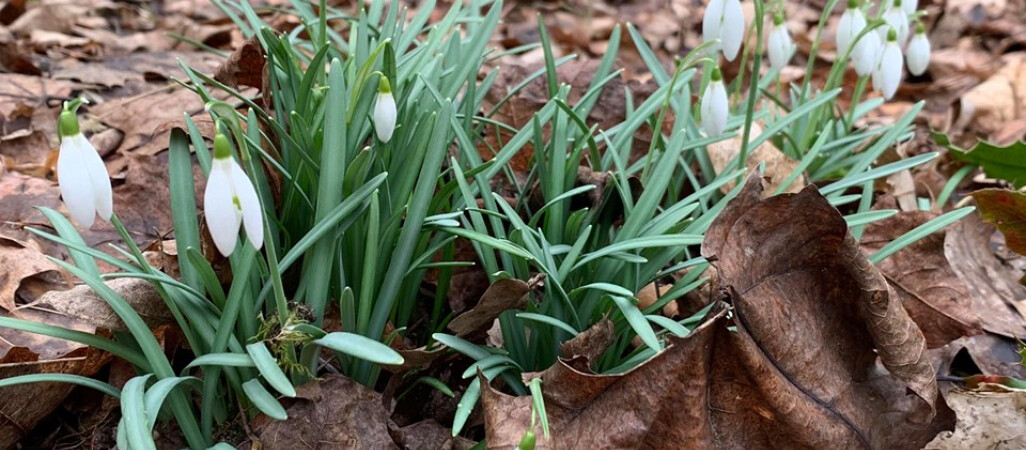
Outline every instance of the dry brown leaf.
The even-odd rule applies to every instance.
[[[483,335],[495,319],[503,312],[514,309],[520,309],[525,305],[527,300],[526,295],[529,290],[528,283],[518,279],[504,278],[496,281],[484,292],[476,306],[454,318],[448,325],[448,329],[458,336],[470,339]]]
[[[1026,391],[995,386],[990,391],[979,391],[952,390],[945,395],[947,402],[956,413],[958,418],[955,430],[941,433],[923,448],[930,450],[1009,450],[1026,448],[1026,405]]]
[[[44,308],[90,324],[95,327],[119,331],[126,331],[121,319],[110,307],[105,300],[96,294],[89,286],[80,285],[66,291],[49,291],[33,303],[33,307]],[[171,324],[174,320],[151,281],[132,278],[119,278],[106,281],[107,286],[124,299],[142,318],[146,324],[152,328],[166,324]]]
[[[584,331],[578,334],[560,345],[560,350],[563,356],[573,359],[574,358],[582,357],[589,361],[595,361],[606,349],[613,341],[615,337],[615,331],[613,323],[605,317]]]
[[[5,419],[0,421],[0,448],[12,448],[38,424],[62,404],[76,386],[66,383],[49,382],[18,385],[0,388],[0,398],[5,399],[0,404],[0,416]],[[33,374],[67,374],[89,376],[96,374],[111,358],[109,354],[87,347],[75,351],[55,360],[40,360],[36,354],[19,346],[22,351],[8,353],[6,357],[0,359],[0,379]]]
[[[389,414],[381,403],[380,394],[348,378],[337,375],[328,376],[305,384],[296,388],[297,395],[292,405],[286,408],[289,419],[279,422],[260,415],[254,422],[253,427],[254,438],[249,447],[254,450],[343,448],[350,449],[384,449],[397,448],[388,432]]]
[[[980,320],[975,311],[973,299],[964,283],[958,278],[944,253],[945,231],[940,231],[912,244],[879,263],[877,267],[883,274],[912,318],[923,332],[930,348],[942,347],[952,340],[982,332]],[[862,240],[862,246],[868,253],[872,253],[898,237],[936,217],[936,213],[921,211],[901,212],[890,218],[867,225]]]
[[[263,88],[263,79],[264,67],[266,62],[258,36],[253,36],[231,54],[226,61],[219,66],[214,73],[215,80],[219,81],[230,87],[235,88],[241,85],[248,86],[259,89]]]
[[[81,89],[82,85],[70,81],[49,79],[26,75],[0,73],[0,115],[8,117],[23,104],[32,107],[45,106],[48,100],[52,98],[67,98],[74,91]]]
[[[1002,59],[1004,66],[994,75],[965,94],[962,98],[962,111],[973,110],[970,123],[976,129],[988,134],[994,134],[1001,130],[1005,122],[1022,119],[1026,119],[1026,108],[1021,107],[1026,103],[1026,52],[1018,52],[1004,55]]]
[[[925,337],[902,306],[880,272],[867,260],[849,233],[842,215],[811,186],[794,195],[779,195],[759,202],[762,186],[753,173],[742,192],[709,227],[701,252],[707,258],[716,258],[721,283],[739,292],[733,298],[739,333],[730,335],[743,372],[752,375],[755,385],[724,384],[725,411],[737,411],[745,404],[731,399],[762,396],[772,417],[762,417],[758,410],[744,408],[751,421],[767,424],[769,430],[783,426],[795,434],[782,441],[759,436],[759,427],[753,425],[748,436],[733,435],[731,441],[744,447],[757,442],[772,445],[821,447],[846,442],[854,446],[897,448],[919,446],[951,422],[938,396],[934,370],[927,355]],[[890,375],[877,371],[876,358],[889,370]],[[730,377],[736,370],[723,370],[720,376]],[[726,412],[721,420],[739,420]],[[823,427],[806,428],[806,423],[818,423]],[[714,377],[722,366],[713,362]]]
[[[203,111],[204,106],[201,98],[187,89],[176,88],[169,91],[164,90],[125,99],[121,99],[103,103],[91,108],[90,112],[105,123],[122,131],[125,136],[119,151],[124,152],[132,151],[150,142],[155,142],[157,150],[144,152],[151,154],[166,148],[169,140],[170,127],[163,126],[169,122],[177,124],[184,129],[183,112],[193,115]],[[162,131],[167,128],[167,132]]]
[[[597,375],[589,372],[587,358],[564,359],[541,374],[553,439],[545,440],[537,429],[539,448],[670,448],[685,442],[692,448],[919,448],[941,430],[951,429],[955,420],[938,395],[934,371],[926,354],[925,339],[896,299],[881,274],[870,264],[848,232],[843,217],[813,188],[760,201],[762,188],[758,175],[753,173],[741,194],[727,206],[708,231],[701,254],[717,261],[721,282],[734,309],[719,301],[702,324],[686,338],[669,338],[670,347],[640,366],[622,375]],[[488,443],[495,448],[513,448],[530,425],[530,397],[511,398],[490,388],[482,390]]]
[[[15,293],[20,286],[23,280],[29,277],[46,272],[59,270],[58,266],[50,261],[46,257],[34,242],[23,242],[0,235],[0,310],[10,312],[16,307],[15,300]]]
[[[406,450],[464,450],[472,448],[476,443],[460,436],[452,437],[451,428],[443,426],[433,419],[428,419],[400,428],[390,430],[391,435],[397,444]]]
[[[984,330],[1009,337],[1026,339],[1026,321],[1020,313],[1015,304],[1026,299],[1026,287],[1018,283],[1019,274],[1001,262],[991,249],[990,240],[995,231],[994,226],[984,223],[978,213],[973,213],[950,227],[946,232],[944,244],[944,253],[955,273],[967,287],[973,298],[973,310],[979,316]]]
[[[753,171],[761,163],[766,162],[764,174],[767,181],[766,195],[773,195],[780,186],[799,164],[799,162],[788,157],[775,147],[768,139],[754,149],[749,149],[747,167],[749,171]],[[710,160],[716,173],[720,174],[732,160],[736,159],[741,149],[742,135],[737,136],[711,144],[707,147]],[[792,193],[800,191],[805,186],[803,178],[799,177],[782,191],[786,193]],[[750,140],[762,133],[762,127],[753,122],[751,130]],[[719,189],[725,194],[735,187],[735,183],[731,181]]]
[[[1010,339],[989,333],[958,339],[941,348],[930,350],[939,375],[952,376],[985,375],[1003,375],[1026,379],[1026,366],[1021,365],[1022,357],[1019,353],[1018,343]]]

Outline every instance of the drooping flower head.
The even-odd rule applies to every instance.
[[[909,43],[906,53],[906,61],[909,72],[916,76],[921,75],[925,72],[929,64],[931,56],[931,46],[928,38],[925,32],[925,28],[922,22],[916,21],[915,32]]]
[[[65,103],[58,122],[58,131],[61,143],[57,164],[57,175],[62,197],[73,219],[83,227],[88,228],[92,226],[98,213],[102,219],[109,221],[113,213],[111,184],[107,170],[100,156],[87,138],[81,133],[76,113],[83,100],[77,99]]]
[[[703,41],[708,42],[718,39],[719,43],[713,46],[714,51],[721,50],[728,61],[733,61],[740,50],[745,30],[745,20],[743,11],[739,0],[710,0],[703,17]]]
[[[701,114],[702,126],[709,137],[713,137],[721,135],[726,130],[726,125],[729,115],[729,107],[726,89],[722,78],[722,74],[719,68],[714,68],[711,76],[711,80],[706,89],[703,95],[700,107]]]
[[[881,40],[886,41],[888,30],[892,28],[896,31],[897,41],[899,47],[904,45],[907,40],[909,33],[909,14],[905,12],[902,5],[903,0],[893,0],[893,3],[885,9],[882,18],[886,24],[885,26],[878,28]]]
[[[861,37],[854,45],[852,53],[852,58],[855,68],[857,74],[862,77],[868,76],[872,74],[876,67],[881,49],[881,40],[878,34],[874,32],[868,32]]]
[[[904,62],[902,53],[898,43],[897,31],[891,29],[888,33],[886,42],[881,52],[876,68],[873,73],[872,81],[873,87],[883,95],[885,99],[890,100],[894,95],[900,83],[903,71]]]
[[[231,145],[227,136],[219,132],[214,137],[214,155],[204,195],[204,209],[207,226],[218,250],[223,256],[230,256],[236,245],[240,226],[244,226],[249,242],[258,250],[262,248],[263,240],[262,210],[256,191],[248,176],[231,155]]]
[[[860,8],[857,0],[849,0],[847,4],[847,8],[842,15],[838,24],[836,35],[837,51],[839,56],[843,54],[847,51],[850,56],[854,58],[855,50],[851,48],[857,37],[867,25],[865,16],[863,12]]]
[[[385,143],[389,142],[393,134],[395,128],[397,116],[397,110],[395,101],[387,77],[381,75],[379,79],[379,88],[373,111],[372,119],[378,139]]]
[[[770,32],[768,42],[768,54],[771,65],[771,67],[779,71],[785,67],[794,53],[795,48],[784,19],[783,11],[777,11],[773,18],[773,25]]]

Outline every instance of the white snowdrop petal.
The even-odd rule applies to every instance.
[[[727,95],[725,87],[722,81],[714,81],[709,84],[702,98],[701,111],[702,126],[709,137],[713,137],[721,135],[726,130],[726,123],[729,116],[729,108]]]
[[[847,50],[854,43],[857,36],[866,26],[866,21],[863,13],[858,9],[847,9],[842,15],[838,27],[836,39],[837,41],[837,50],[839,54]],[[854,56],[854,49],[848,54]]]
[[[896,92],[901,80],[903,64],[904,64],[903,57],[900,49],[896,43],[890,42],[885,46],[881,55],[879,63],[873,78],[874,87],[881,92],[885,99],[890,100]]]
[[[774,69],[781,70],[786,66],[792,55],[794,47],[788,31],[785,25],[778,25],[772,30],[768,40],[768,53],[771,65]]]
[[[853,57],[855,69],[859,76],[867,76],[873,73],[877,64],[881,43],[879,36],[875,33],[869,32],[862,37],[855,45],[853,52]]]
[[[908,16],[902,8],[889,7],[884,13],[882,18],[887,24],[879,27],[877,29],[881,42],[886,42],[887,34],[892,27],[897,34],[897,41],[899,45],[904,45],[909,35],[909,21]]]
[[[931,49],[929,40],[924,33],[917,33],[911,40],[906,52],[907,60],[907,66],[910,73],[917,76],[923,74],[926,70],[929,64],[931,56]]]
[[[85,228],[90,228],[94,223],[96,212],[92,182],[89,174],[85,167],[86,163],[84,156],[86,151],[92,151],[91,148],[82,148],[80,140],[72,139],[80,134],[62,139],[57,164],[57,175],[62,198],[73,220]]]
[[[702,23],[703,37],[703,42],[709,42],[721,38],[721,24],[723,15],[725,0],[710,0],[705,10]],[[722,47],[722,43],[718,43],[711,46],[711,52],[715,53]]]
[[[906,15],[906,16],[910,16],[915,13],[918,7],[918,0],[902,0],[902,9]]]
[[[744,13],[739,0],[726,0],[723,12],[723,19],[720,30],[723,54],[728,61],[733,61],[737,56],[741,47],[745,30],[745,22]]]
[[[102,218],[109,221],[112,215],[112,191],[110,179],[105,164],[93,145],[81,133],[66,139],[74,141],[76,146],[84,150],[80,152],[82,159],[82,166],[78,169],[87,173],[92,189],[92,199],[95,212]]]
[[[242,212],[242,221],[248,238],[251,243],[257,250],[261,250],[264,240],[264,235],[262,215],[262,210],[257,193],[254,186],[251,181],[239,165],[232,159],[232,166],[231,180],[235,194],[238,199]]]
[[[221,161],[215,160],[210,173],[204,195],[204,209],[207,226],[217,248],[222,255],[229,256],[235,248],[240,225],[240,214],[233,200],[232,186],[225,168],[220,163]]]
[[[397,110],[394,98],[391,93],[378,93],[373,111],[373,120],[375,131],[379,140],[386,143],[390,140],[394,132],[397,116]]]

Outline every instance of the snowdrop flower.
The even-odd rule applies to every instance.
[[[61,142],[57,164],[57,174],[62,197],[73,219],[85,228],[91,227],[98,213],[102,219],[109,221],[112,215],[112,193],[111,184],[107,170],[100,156],[94,147],[80,131],[76,111],[83,100],[78,99],[65,103],[59,118],[58,131]]]
[[[898,44],[897,32],[893,29],[888,32],[887,41],[882,50],[876,68],[873,73],[872,80],[873,87],[883,95],[886,100],[890,100],[897,90],[903,72],[902,67],[904,63],[901,49]]]
[[[740,50],[745,30],[744,14],[739,0],[710,0],[704,14],[702,28],[704,42],[709,42],[715,39],[719,39],[719,43],[713,47],[715,52],[721,50],[728,61],[733,61]]]
[[[865,28],[867,24],[865,16],[863,12],[859,7],[858,0],[849,0],[847,4],[847,8],[841,17],[838,26],[836,35],[837,51],[839,55],[850,50],[849,56],[854,57],[855,51],[854,49],[849,50],[855,42],[857,36]]]
[[[224,256],[230,256],[236,246],[240,225],[244,226],[249,241],[258,251],[263,245],[263,235],[262,211],[256,191],[252,183],[244,171],[232,157],[228,139],[223,133],[216,133],[214,140],[214,155],[204,195],[204,207],[207,226],[218,250]]]
[[[376,99],[372,117],[375,130],[378,139],[385,143],[389,142],[393,134],[396,125],[397,111],[396,104],[391,91],[388,79],[383,74],[379,79],[379,90]]]
[[[774,15],[773,22],[768,41],[768,54],[772,69],[782,70],[787,64],[796,49],[794,45],[786,25],[782,11],[779,11]]]
[[[722,75],[719,68],[714,68],[711,77],[711,81],[706,88],[702,98],[700,109],[703,128],[709,137],[719,136],[724,132],[729,114],[729,109],[727,93],[722,79]]]
[[[930,42],[925,33],[925,28],[921,22],[917,22],[914,36],[910,40],[906,53],[907,58],[906,62],[910,73],[917,76],[923,74],[929,65],[931,54]]]
[[[915,13],[917,9],[918,5],[918,0],[902,0],[901,8],[907,15],[911,15]],[[891,1],[885,1],[883,6],[886,8],[893,2]]]
[[[880,38],[877,33],[869,32],[862,36],[856,44],[852,52],[852,57],[856,72],[861,77],[868,76],[872,74],[877,65],[881,44]]]
[[[894,2],[884,10],[882,18],[887,25],[878,28],[881,40],[886,40],[889,31],[892,27],[897,33],[897,42],[900,48],[906,42],[909,32],[909,16],[904,10],[902,4],[902,0],[894,0]]]

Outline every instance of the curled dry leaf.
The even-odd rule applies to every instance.
[[[1022,414],[1026,407],[1026,391],[1010,389],[997,385],[990,385],[988,391],[975,391],[953,390],[947,393],[945,398],[958,417],[955,430],[941,433],[923,448],[929,450],[954,450],[1013,449],[1026,448],[1026,414]]]
[[[523,308],[527,300],[526,295],[530,289],[527,283],[518,279],[506,278],[498,280],[489,287],[481,297],[477,305],[455,318],[448,324],[448,328],[458,336],[470,339],[482,336],[495,319],[504,311]]]
[[[979,316],[984,330],[1011,338],[1026,339],[1026,322],[1016,304],[1026,298],[1026,287],[1017,282],[1020,275],[997,258],[991,248],[990,240],[995,231],[994,227],[983,222],[979,214],[973,213],[949,228],[946,232],[944,247],[945,255],[957,276],[963,281],[972,295],[974,303],[973,310]]]
[[[561,344],[560,349],[563,356],[570,358],[575,358],[582,357],[590,361],[595,361],[606,349],[613,341],[615,337],[615,331],[613,323],[606,318],[603,318],[588,329]]]
[[[734,309],[728,319],[729,305],[718,301],[702,324],[686,338],[668,337],[670,346],[647,362],[621,375],[599,375],[589,372],[587,358],[564,359],[541,374],[552,433],[550,441],[535,430],[541,448],[670,448],[686,441],[693,448],[919,448],[940,431],[953,428],[954,418],[938,395],[935,373],[926,354],[925,338],[902,307],[877,269],[870,264],[848,232],[843,217],[811,186],[798,194],[777,196],[761,201],[762,189],[758,174],[752,175],[738,197],[727,206],[708,231],[701,254],[717,258],[721,282]],[[482,393],[489,446],[513,448],[530,424],[530,397],[510,397],[488,388]]]
[[[254,436],[248,448],[255,450],[343,448],[350,449],[388,449],[397,448],[388,432],[389,416],[380,399],[380,394],[348,378],[337,375],[328,376],[305,384],[296,388],[297,394],[293,404],[287,408],[288,420],[276,421],[260,415],[253,423]]]
[[[263,52],[258,36],[255,35],[245,41],[242,46],[233,51],[226,61],[214,71],[214,79],[232,88],[237,88],[241,85],[259,89],[263,89],[263,74],[266,61]]]
[[[952,340],[982,332],[980,320],[975,311],[973,299],[964,283],[955,273],[944,253],[944,231],[939,231],[901,250],[879,263],[878,267],[904,307],[925,335],[928,347],[934,348],[942,347]],[[918,226],[936,217],[936,213],[924,211],[899,212],[890,218],[867,225],[862,240],[862,246],[869,254]]]

